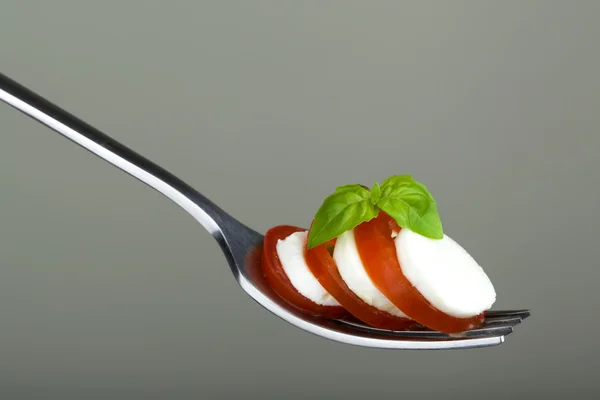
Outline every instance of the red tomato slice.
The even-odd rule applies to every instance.
[[[367,324],[380,329],[397,330],[405,330],[416,324],[415,322],[408,319],[395,316],[374,307],[366,303],[350,290],[339,273],[337,266],[327,247],[326,243],[307,250],[306,255],[306,261],[311,271],[323,286],[341,305],[358,319]]]
[[[342,306],[328,306],[320,305],[307,298],[298,292],[292,284],[282,266],[276,248],[278,240],[286,238],[293,233],[307,230],[302,228],[292,226],[282,225],[271,228],[266,232],[264,240],[262,258],[262,265],[263,273],[270,286],[282,299],[305,312],[318,316],[335,319],[348,315],[348,313]]]
[[[484,318],[483,314],[468,318],[458,318],[447,315],[431,305],[403,274],[397,255],[395,244],[391,236],[392,228],[391,217],[381,211],[378,217],[356,227],[354,231],[356,243],[361,259],[366,270],[375,285],[388,299],[408,316],[426,327],[446,333],[455,333],[465,331],[480,326]]]

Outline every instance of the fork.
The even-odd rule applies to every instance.
[[[330,340],[358,346],[389,349],[404,349],[423,350],[476,348],[498,345],[504,342],[506,336],[511,333],[514,326],[531,315],[528,310],[489,311],[481,328],[451,335],[427,329],[404,331],[392,331],[373,328],[352,319],[333,320],[310,316],[293,307],[279,297],[266,282],[261,272],[260,257],[262,249],[263,235],[248,227],[223,210],[203,195],[172,174],[30,90],[0,73],[0,100],[43,124],[156,190],[180,206],[199,222],[218,242],[239,285],[250,297],[273,314],[303,330]]]

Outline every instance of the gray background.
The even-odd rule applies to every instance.
[[[180,176],[243,221],[261,231],[281,222],[307,226],[323,198],[339,183],[370,183],[396,173],[411,173],[427,184],[438,200],[446,232],[465,246],[486,269],[498,291],[497,308],[531,308],[534,315],[499,347],[461,352],[399,352],[356,348],[315,337],[286,324],[257,305],[238,288],[215,241],[190,217],[157,193],[6,106],[0,106],[0,399],[61,398],[162,399],[221,398],[525,398],[573,395],[591,398],[600,391],[597,331],[598,279],[600,89],[600,1],[412,1],[51,1],[3,0],[0,7],[0,69],[6,73]]]

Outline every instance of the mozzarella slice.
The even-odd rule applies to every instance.
[[[339,306],[339,304],[323,287],[310,270],[306,262],[304,254],[304,248],[307,238],[308,231],[303,231],[294,233],[282,240],[278,240],[276,247],[277,253],[283,269],[294,287],[300,294],[312,301],[320,305],[329,306]]]
[[[466,318],[478,315],[492,306],[496,299],[495,289],[485,272],[466,250],[446,235],[440,240],[430,239],[406,229],[402,229],[395,239],[396,250],[403,274],[431,305],[448,315],[459,318]]]
[[[373,283],[364,267],[357,248],[354,235],[354,230],[349,230],[337,238],[333,256],[341,276],[350,290],[356,294],[362,301],[372,306],[395,316],[404,317],[407,316],[403,313],[380,292]]]

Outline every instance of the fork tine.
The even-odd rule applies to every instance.
[[[482,326],[485,327],[509,326],[513,327],[521,323],[523,319],[516,317],[512,317],[510,318],[489,318],[491,319],[486,318]]]
[[[392,335],[396,336],[396,335],[404,337],[413,337],[421,339],[455,340],[490,337],[506,336],[513,332],[513,331],[511,326],[497,326],[493,327],[488,327],[471,330],[455,334],[448,334],[437,331],[417,331],[391,332]]]
[[[339,321],[339,323],[352,326],[353,328],[383,335],[393,336],[398,338],[425,339],[450,340],[458,340],[470,338],[496,337],[501,336],[505,336],[512,333],[512,325],[489,326],[471,330],[455,334],[449,334],[437,331],[429,330],[420,330],[394,331],[375,328],[351,321]]]
[[[525,310],[500,310],[488,311],[486,314],[486,319],[490,318],[494,319],[499,318],[508,318],[517,317],[523,320],[529,317],[531,314],[529,310],[523,309]]]

